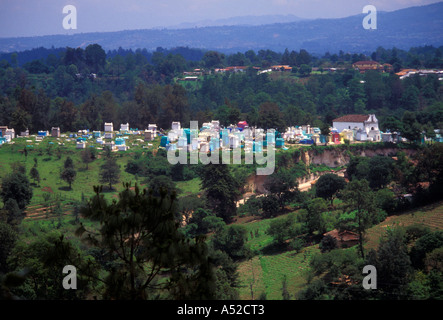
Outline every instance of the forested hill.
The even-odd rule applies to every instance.
[[[404,49],[416,46],[432,45],[438,46],[443,43],[443,2],[425,6],[415,7],[389,12],[377,12],[377,30],[367,30],[363,28],[362,22],[366,14],[362,14],[340,19],[320,19],[287,23],[280,23],[257,26],[221,26],[181,29],[143,30],[97,33],[81,33],[80,28],[77,34],[71,35],[57,35],[37,37],[5,38],[0,38],[0,52],[9,52],[20,51],[40,47],[85,47],[89,44],[100,43],[104,49],[111,50],[121,47],[128,49],[145,48],[149,50],[153,50],[158,47],[168,48],[181,46],[186,47],[211,49],[229,53],[239,51],[267,49],[282,51],[286,48],[293,50],[298,50],[302,48],[314,53],[335,52],[341,50],[353,52],[367,52],[375,50],[378,46],[393,47]]]

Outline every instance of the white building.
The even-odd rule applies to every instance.
[[[181,129],[181,125],[180,122],[172,122],[171,129],[175,131],[177,131]]]
[[[346,129],[352,130],[357,129],[364,130],[368,135],[370,131],[379,131],[378,121],[374,114],[364,115],[355,114],[353,115],[347,115],[333,120],[332,126],[337,129],[339,133]]]
[[[211,123],[214,130],[219,131],[220,129],[220,121],[218,120],[212,120]]]
[[[144,135],[145,140],[148,141],[153,141],[155,137],[155,135],[153,131],[151,130],[145,130]]]
[[[377,141],[381,141],[381,132],[378,130],[372,130],[372,129],[367,133],[368,139],[368,140],[376,142]]]
[[[15,130],[12,128],[8,128],[5,133],[4,136],[9,135],[11,138],[12,139],[16,138],[15,137]]]
[[[104,131],[107,132],[111,132],[115,131],[113,129],[113,123],[105,123],[104,126]]]
[[[149,124],[148,126],[148,130],[151,130],[153,132],[154,136],[156,135],[157,127],[157,125],[155,124]]]
[[[393,140],[392,133],[388,132],[389,133],[382,133],[381,135],[383,143],[384,142],[393,142]]]
[[[121,124],[120,129],[120,131],[129,131],[129,123],[125,123],[127,124]]]
[[[361,128],[357,129],[356,133],[355,140],[360,141],[367,141],[368,139],[368,135],[364,129],[359,129]]]

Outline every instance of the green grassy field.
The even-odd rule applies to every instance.
[[[99,179],[100,166],[105,162],[104,151],[99,149],[103,147],[92,139],[88,140],[87,147],[92,147],[96,149],[97,158],[86,167],[81,158],[81,149],[76,149],[76,143],[74,139],[45,137],[41,142],[36,141],[34,137],[16,138],[13,144],[4,144],[0,149],[0,179],[11,172],[11,163],[18,162],[24,166],[29,177],[29,171],[34,165],[34,158],[37,159],[37,169],[41,178],[39,184],[30,179],[33,189],[33,197],[28,209],[36,208],[45,203],[44,194],[49,193],[52,199],[57,198],[63,204],[81,200],[82,196],[87,198],[93,195],[93,186],[100,184]],[[120,167],[120,178],[121,182],[141,183],[134,175],[125,172],[125,167],[128,161],[133,158],[136,152],[142,153],[158,147],[159,141],[155,141],[147,149],[143,149],[142,145],[147,146],[147,143],[139,143],[140,136],[132,136],[126,142],[132,147],[127,151],[118,151],[114,153]],[[69,189],[69,184],[59,178],[64,162],[68,156],[72,158],[77,174],[75,180],[72,184],[72,189]],[[118,192],[123,189],[123,184],[115,184],[113,191],[104,192],[106,198],[110,199],[117,196]],[[27,148],[27,157],[23,150]]]
[[[262,220],[255,220],[250,217],[239,219],[236,223],[246,227],[248,239],[247,246],[256,254],[252,259],[241,262],[239,266],[240,284],[239,294],[241,299],[258,299],[261,294],[265,293],[267,299],[277,300],[282,299],[281,293],[283,279],[286,277],[289,292],[293,294],[301,289],[306,283],[306,272],[308,269],[310,257],[314,254],[319,251],[318,245],[307,247],[298,253],[294,250],[279,252],[272,248],[273,238],[265,233],[272,221],[278,219],[285,219],[288,214],[284,214],[275,218]]]
[[[189,195],[196,194],[200,193],[201,189],[201,182],[200,178],[194,178],[194,179],[186,181],[180,181],[176,182],[176,186],[179,192],[179,196],[184,196]]]
[[[239,290],[240,299],[257,299],[261,294],[265,293],[268,300],[282,300],[282,286],[284,278],[286,277],[288,291],[292,296],[306,285],[306,278],[309,267],[309,261],[311,256],[319,252],[318,245],[306,248],[298,253],[295,251],[288,251],[279,254],[261,255],[256,256],[250,260],[242,262],[239,267],[240,280],[241,286]]]

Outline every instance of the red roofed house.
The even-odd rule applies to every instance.
[[[333,230],[328,232],[322,235],[326,236],[328,235],[334,238],[337,242],[337,246],[340,248],[348,248],[358,244],[359,240],[359,235],[351,231],[346,230],[342,231],[341,232],[336,229]]]
[[[271,66],[271,68],[273,71],[292,71],[292,67],[291,67],[288,65],[275,65]]]
[[[360,72],[360,73],[364,73],[369,70],[376,70],[383,71],[384,69],[384,67],[382,65],[375,61],[359,61],[352,64],[352,67]]]
[[[364,115],[354,114],[352,115],[347,115],[337,118],[333,120],[333,126],[338,132],[342,132],[345,129],[353,130],[357,132],[359,130],[366,133],[366,135],[370,140],[377,141],[381,140],[380,133],[378,125],[378,120],[374,114]]]

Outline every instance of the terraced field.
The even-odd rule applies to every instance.
[[[241,263],[239,267],[240,281],[242,286],[239,291],[240,295],[240,299],[258,299],[261,294],[265,293],[268,300],[282,300],[282,285],[285,276],[287,283],[287,289],[292,296],[306,285],[306,278],[310,260],[312,256],[320,251],[317,244],[316,246],[307,247],[299,253],[295,251],[289,251],[279,254],[262,255],[256,256],[252,259]],[[251,295],[251,284],[253,293]]]
[[[25,211],[26,215],[24,219],[27,220],[41,220],[51,218],[59,215],[55,212],[56,206],[54,205],[46,206],[42,204],[36,204],[34,205],[28,206]],[[68,216],[72,214],[73,208],[71,204],[66,204],[61,206],[61,215],[64,216]]]
[[[388,228],[393,228],[397,226],[404,226],[404,227],[415,224],[421,224],[429,227],[431,231],[439,230],[443,230],[443,201],[412,210],[411,210],[399,215],[390,216],[383,222],[371,228],[367,231],[365,248],[368,250],[377,248],[381,237],[383,236]]]

